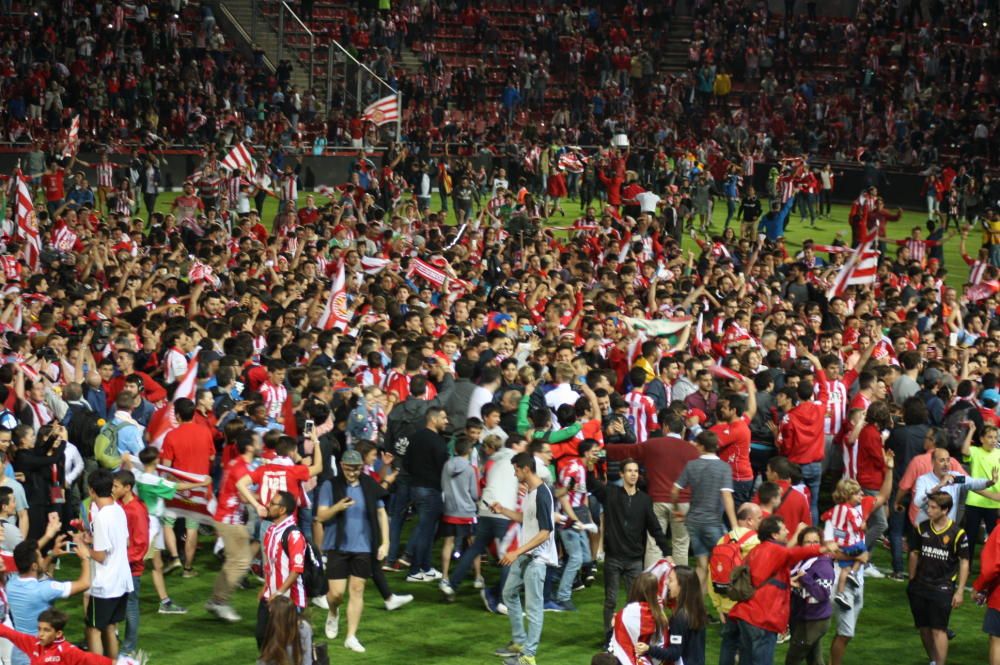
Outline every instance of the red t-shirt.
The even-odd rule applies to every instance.
[[[135,495],[129,503],[119,502],[126,515],[129,540],[127,550],[127,556],[131,573],[133,577],[141,576],[144,571],[144,560],[149,547],[149,515],[146,505]]]
[[[191,473],[206,475],[210,472],[211,461],[215,453],[215,449],[211,432],[203,425],[192,422],[182,424],[167,434],[164,440],[160,458],[165,462],[170,462],[174,468]]]
[[[800,523],[812,525],[811,507],[805,495],[790,486],[790,482],[779,480],[778,484],[781,489],[781,496],[784,497],[783,501],[773,513],[782,517],[790,533],[794,533]]]
[[[225,465],[217,502],[217,509],[212,518],[217,522],[241,525],[245,523],[245,517],[241,499],[237,487],[238,480],[249,473],[247,464],[242,457],[236,456]]]
[[[739,420],[729,423],[719,423],[709,429],[718,436],[718,456],[732,467],[734,481],[744,481],[753,480],[754,476],[750,462],[750,443],[751,435],[749,427],[749,419],[744,415]]]
[[[45,173],[41,178],[41,182],[45,192],[46,201],[51,202],[55,202],[64,199],[64,169],[57,169],[53,174]]]
[[[302,505],[304,500],[302,484],[310,478],[309,467],[293,463],[291,459],[286,457],[276,457],[273,462],[260,467],[249,473],[253,483],[258,485],[262,504],[266,506],[278,491],[289,491],[295,496],[298,505]]]

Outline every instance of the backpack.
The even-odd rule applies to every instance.
[[[100,466],[107,469],[117,469],[121,466],[122,458],[118,448],[118,439],[119,433],[124,427],[131,426],[133,423],[122,421],[117,423],[111,422],[104,425],[94,440],[94,457]]]
[[[310,598],[316,598],[326,596],[329,590],[327,579],[323,568],[322,561],[314,545],[309,542],[298,527],[293,526],[288,528],[283,532],[281,545],[284,552],[289,555],[288,543],[291,531],[297,531],[302,535],[306,545],[306,553],[303,570],[301,577],[306,596]]]
[[[757,534],[753,531],[748,531],[738,539],[729,534],[726,541],[715,546],[711,552],[709,560],[709,566],[711,581],[714,589],[720,596],[727,596],[732,588],[734,574],[737,568],[741,567],[744,559],[742,548],[747,541]]]
[[[744,562],[733,568],[730,580],[730,584],[726,596],[731,600],[738,602],[745,602],[751,600],[758,589],[765,585],[770,584],[783,591],[788,589],[787,585],[774,577],[767,578],[758,585],[753,585],[749,563]]]

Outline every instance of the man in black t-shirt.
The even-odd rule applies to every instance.
[[[962,604],[970,566],[970,552],[968,538],[964,530],[948,516],[953,504],[952,497],[943,491],[928,495],[926,509],[929,519],[917,526],[918,548],[911,549],[909,557],[909,584],[907,592],[915,625],[920,630],[921,640],[931,663],[946,663],[948,644],[947,630],[951,611]]]

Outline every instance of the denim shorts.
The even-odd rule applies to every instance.
[[[697,557],[701,556],[706,557],[710,555],[712,550],[725,533],[725,528],[721,523],[711,524],[702,524],[690,522],[687,525],[688,534],[690,539],[690,550],[693,555]]]

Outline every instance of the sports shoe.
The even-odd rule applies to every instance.
[[[406,580],[408,582],[420,582],[429,581],[425,577],[423,573],[418,572],[407,575]]]
[[[780,633],[777,639],[777,644],[782,644],[787,643],[790,639],[790,633],[786,631],[781,633]]]
[[[215,602],[210,600],[206,603],[205,608],[208,612],[212,614],[218,618],[230,623],[235,623],[241,621],[240,615],[229,605]]]
[[[386,572],[402,572],[406,569],[399,561],[391,563],[386,563],[382,565],[382,570]]]
[[[551,601],[545,601],[543,606],[543,610],[547,612],[561,612],[565,611],[561,604],[558,602],[549,600]]]
[[[855,589],[859,588],[861,585],[858,575],[855,571],[850,571],[847,575],[846,584],[852,588]]]
[[[438,585],[441,592],[446,602],[454,602],[456,594],[454,590],[447,579],[441,579]]]
[[[336,639],[339,632],[339,607],[335,613],[328,613],[325,625],[325,636],[330,640]]]
[[[851,598],[845,593],[839,593],[834,596],[834,601],[839,608],[846,611],[852,609],[853,605]]]
[[[177,558],[172,558],[165,566],[163,572],[164,575],[168,575],[173,572],[181,568],[182,568],[182,562]]]
[[[530,656],[523,654],[513,657],[509,657],[504,660],[503,665],[536,665],[536,661],[534,656]]]
[[[563,611],[572,612],[578,611],[578,609],[575,605],[570,599],[565,601],[561,601],[558,603],[562,606]]]
[[[186,579],[198,577],[199,573],[192,568],[184,568],[182,575],[182,577]]]
[[[497,613],[502,614],[500,615],[508,616],[508,609],[506,605],[501,602],[497,602]]]
[[[348,649],[357,653],[363,653],[367,650],[365,648],[355,636],[351,636],[346,639],[344,643],[344,647]]]
[[[430,568],[422,573],[425,580],[432,581],[441,580],[443,577],[442,573],[433,568]]]
[[[481,576],[474,579],[473,587],[478,590],[485,588],[485,579]]]
[[[878,579],[882,579],[886,577],[879,569],[872,564],[869,564],[864,567],[864,576],[873,578]]]
[[[491,613],[499,613],[497,608],[498,602],[494,592],[491,589],[485,588],[480,591],[480,596],[487,611]]]
[[[494,651],[494,655],[503,658],[517,657],[521,655],[523,646],[514,642],[509,642],[506,646],[499,648]]]
[[[888,575],[887,578],[894,581],[907,581],[908,577],[906,573],[899,571],[901,572],[893,572]]]
[[[163,614],[182,615],[187,613],[188,609],[176,604],[169,598],[159,603],[158,613]]]
[[[311,599],[311,603],[315,606],[325,610],[329,610],[328,599],[324,596],[319,596]]]
[[[411,566],[411,562],[405,554],[397,559],[397,563],[399,566],[408,568]]]
[[[386,610],[391,611],[395,610],[413,601],[413,596],[409,594],[398,595],[392,594],[384,603]]]

